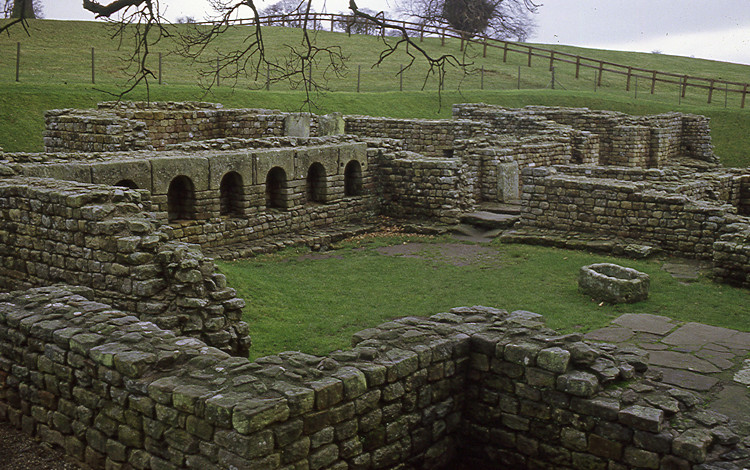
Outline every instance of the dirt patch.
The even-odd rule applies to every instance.
[[[71,463],[61,450],[40,442],[15,429],[7,422],[0,422],[0,470],[77,470],[82,468]]]
[[[398,245],[378,248],[375,250],[380,254],[388,256],[400,256],[410,258],[427,259],[439,261],[456,266],[465,266],[477,264],[501,265],[501,258],[499,252],[495,249],[489,246],[455,243],[438,243],[432,244],[411,242]]]

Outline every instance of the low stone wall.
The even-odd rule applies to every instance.
[[[610,111],[593,111],[586,108],[569,108],[530,106],[519,109],[509,109],[483,104],[460,104],[453,107],[454,118],[478,120],[491,123],[496,132],[507,132],[520,135],[538,134],[556,129],[560,132],[582,131],[597,135],[599,139],[599,163],[635,167],[660,167],[679,157],[694,159],[718,164],[718,159],[713,153],[710,136],[709,119],[703,116],[675,113],[638,117]]]
[[[450,224],[458,223],[462,212],[475,204],[471,196],[474,192],[471,187],[475,182],[460,160],[423,157],[418,154],[407,152],[399,152],[394,154],[385,154],[380,165],[378,181],[382,194],[381,209],[383,213],[399,218],[436,220],[441,223]]]
[[[145,102],[106,102],[91,110],[52,110],[45,113],[46,129],[44,134],[45,150],[49,152],[66,152],[75,151],[94,152],[151,149],[162,150],[171,144],[200,140],[235,137],[244,138],[255,138],[287,135],[287,114],[272,110],[258,109],[223,109],[221,105],[210,103],[188,102],[173,103]],[[305,137],[309,136],[309,120]]]
[[[713,247],[713,271],[717,278],[723,282],[750,288],[750,217],[744,217],[729,221],[734,222],[724,227]]]
[[[195,339],[180,336],[56,286],[0,295],[0,419],[63,449],[70,455],[94,468],[176,469],[180,468],[309,469],[571,468],[689,468],[706,460],[716,435],[728,436],[726,426],[719,435],[699,426],[683,432],[671,429],[665,417],[686,411],[700,402],[693,394],[649,381],[649,387],[636,386],[646,366],[642,353],[582,342],[580,335],[561,336],[543,327],[543,318],[528,312],[508,312],[483,307],[461,308],[426,318],[406,317],[354,334],[352,350],[335,352],[324,358],[291,351],[253,361],[230,356]],[[602,391],[603,385],[635,380],[631,388]]]
[[[742,169],[724,169],[700,174],[697,179],[690,169],[638,169],[607,167],[559,166],[554,168],[528,168],[523,171],[523,204],[521,238],[524,230],[548,230],[566,236],[581,234],[597,235],[606,238],[616,237],[625,241],[654,246],[672,255],[713,261],[714,274],[722,281],[750,288],[750,217],[738,215],[741,183],[746,177]]]
[[[669,193],[652,188],[648,183],[565,175],[552,168],[524,169],[523,176],[523,195],[524,209],[521,222],[524,226],[565,232],[610,235],[655,245],[670,253],[690,258],[711,259],[719,229],[726,223],[725,216],[733,211],[731,206],[694,200],[676,193]]]
[[[172,224],[174,239],[210,247],[255,240],[333,224],[370,219],[378,210],[371,168],[377,168],[379,154],[375,148],[368,157],[366,143],[337,138],[326,139],[263,139],[265,145],[276,143],[272,148],[253,148],[259,141],[242,139],[226,139],[194,145],[173,146],[170,151],[81,155],[79,159],[60,162],[55,159],[39,163],[23,163],[10,166],[21,175],[110,185],[125,184],[150,191],[152,208],[160,222]],[[184,182],[192,206],[183,214],[176,214],[175,199],[170,202],[170,188],[179,181]],[[272,206],[269,199],[267,178],[274,169],[280,169],[283,176],[276,204]],[[357,164],[357,173],[346,174],[349,164]],[[347,178],[354,181],[356,188],[347,193]],[[226,186],[226,176],[233,176],[236,184],[230,187]],[[312,180],[309,172],[314,166],[320,170]],[[22,155],[14,160],[29,160]]]
[[[240,320],[244,302],[217,272],[213,261],[204,257],[199,247],[174,241],[170,227],[164,226],[150,213],[149,192],[49,179],[18,177],[0,180],[0,289],[9,290],[65,283],[91,289],[93,298],[115,306],[176,333],[195,336],[211,345],[236,354],[246,354],[250,343],[247,325]]]
[[[389,138],[403,141],[405,150],[433,157],[453,157],[454,143],[455,139],[466,139],[478,135],[486,135],[493,132],[485,124],[467,120],[424,120],[402,119],[349,115],[344,117],[346,133],[366,137]]]

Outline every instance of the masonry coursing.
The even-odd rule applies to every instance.
[[[729,426],[707,426],[686,430],[672,429],[665,417],[693,411],[700,400],[691,393],[665,387],[640,394],[631,388],[599,393],[604,385],[641,377],[647,366],[642,352],[584,343],[579,335],[560,336],[544,327],[542,316],[523,311],[511,312],[483,307],[459,308],[427,318],[405,317],[355,334],[352,349],[321,357],[289,352],[251,362],[118,311],[59,286],[0,295],[0,417],[65,449],[67,453],[96,468],[174,469],[181,468],[311,469],[452,468],[455,456],[482,468],[499,465],[528,468],[684,468],[703,463],[715,447],[730,449],[740,439]]]
[[[618,237],[626,243],[650,244],[668,253],[711,260],[718,279],[750,287],[750,178],[744,171],[721,169],[711,149],[707,118],[676,113],[645,117],[598,111],[534,107],[512,110],[486,105],[456,105],[453,120],[408,120],[336,115],[320,116],[255,109],[231,110],[205,103],[104,103],[97,110],[48,112],[44,154],[0,154],[0,290],[29,289],[0,297],[0,418],[62,447],[77,458],[99,468],[442,468],[457,456],[473,467],[508,465],[524,468],[699,468],[711,449],[737,444],[730,431],[672,429],[665,418],[694,409],[695,397],[646,379],[662,405],[606,384],[642,378],[646,363],[642,353],[588,345],[577,335],[560,336],[544,328],[539,315],[482,308],[459,309],[427,319],[403,318],[354,335],[354,349],[320,358],[292,352],[247,362],[250,334],[241,317],[244,304],[202,250],[236,258],[298,243],[321,248],[346,234],[361,233],[380,215],[452,224],[484,202],[522,202],[522,218],[513,236],[521,240],[572,240],[579,236]],[[57,283],[79,287],[42,287]]]

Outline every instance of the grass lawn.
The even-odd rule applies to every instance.
[[[625,91],[625,76],[605,72],[601,86],[594,87],[595,70],[583,69],[579,79],[575,79],[575,64],[558,64],[554,75],[560,86],[550,90],[549,62],[536,57],[529,68],[524,54],[510,54],[504,63],[502,49],[489,48],[485,58],[479,46],[461,52],[458,40],[448,40],[443,47],[439,38],[426,38],[421,45],[434,54],[452,54],[465,58],[472,66],[448,70],[444,92],[439,94],[434,76],[425,81],[426,65],[419,61],[404,76],[402,93],[399,72],[408,59],[404,52],[395,54],[376,69],[372,67],[383,47],[378,38],[321,31],[314,36],[316,44],[339,47],[348,58],[346,72],[341,76],[328,76],[326,93],[314,96],[314,113],[336,112],[405,118],[449,118],[453,103],[483,102],[511,107],[538,105],[584,107],[615,110],[633,114],[651,114],[674,111],[707,115],[712,119],[713,141],[724,165],[746,167],[750,162],[750,107],[739,109],[739,95],[729,93],[725,109],[723,91],[715,90],[712,104],[707,104],[707,92],[689,88],[686,98],[680,99],[677,86],[658,85],[651,96],[649,80],[639,82],[637,97],[633,80],[630,93]],[[19,28],[0,36],[0,146],[6,151],[41,151],[43,147],[44,112],[49,109],[94,107],[97,102],[108,100],[125,85],[122,57],[129,50],[127,40],[122,45],[110,38],[111,28],[99,22],[32,20],[29,37]],[[174,42],[169,38],[152,47],[150,67],[158,71],[158,54],[162,53],[163,85],[153,82],[150,89],[141,88],[126,98],[168,101],[199,100],[218,102],[230,107],[259,107],[298,112],[303,106],[304,94],[287,83],[274,84],[269,93],[264,90],[265,81],[247,77],[231,88],[226,81],[209,92],[198,86],[200,65],[172,53]],[[649,69],[744,82],[750,77],[750,66],[674,56],[589,49],[555,45],[545,47],[586,57]],[[279,56],[289,50],[284,45],[300,43],[300,29],[271,27],[263,31],[269,56]],[[242,43],[249,27],[232,27],[217,45],[217,49],[227,51]],[[21,42],[21,82],[15,82],[16,47]],[[96,84],[91,84],[91,47],[95,49]],[[362,93],[355,92],[358,74]],[[188,26],[175,25],[175,33]],[[206,61],[215,64],[215,57],[205,57]],[[517,89],[520,72],[521,90]],[[484,69],[484,82],[479,72]]]
[[[245,261],[219,263],[220,268],[247,303],[245,314],[253,340],[251,359],[291,349],[321,355],[334,350],[349,347],[351,334],[397,317],[411,315],[428,316],[457,306],[484,305],[513,310],[530,310],[544,315],[549,326],[562,332],[585,331],[601,327],[623,313],[649,313],[663,315],[682,321],[693,321],[748,331],[747,319],[750,314],[750,292],[703,279],[689,284],[680,283],[660,268],[663,261],[654,260],[638,261],[552,248],[494,243],[490,246],[491,254],[464,266],[452,264],[443,257],[427,253],[420,257],[386,256],[377,251],[378,247],[412,241],[434,243],[456,243],[449,239],[412,239],[391,237],[343,244],[341,248],[322,256],[306,256],[307,250],[290,250]],[[577,270],[584,265],[607,260],[648,273],[651,277],[651,292],[648,300],[634,304],[600,305],[577,291]]]

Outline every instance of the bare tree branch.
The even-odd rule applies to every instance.
[[[136,7],[149,0],[116,0],[107,5],[103,5],[98,2],[91,0],[83,0],[83,8],[97,15],[97,17],[105,17],[109,18],[112,15],[120,11],[129,7]]]

